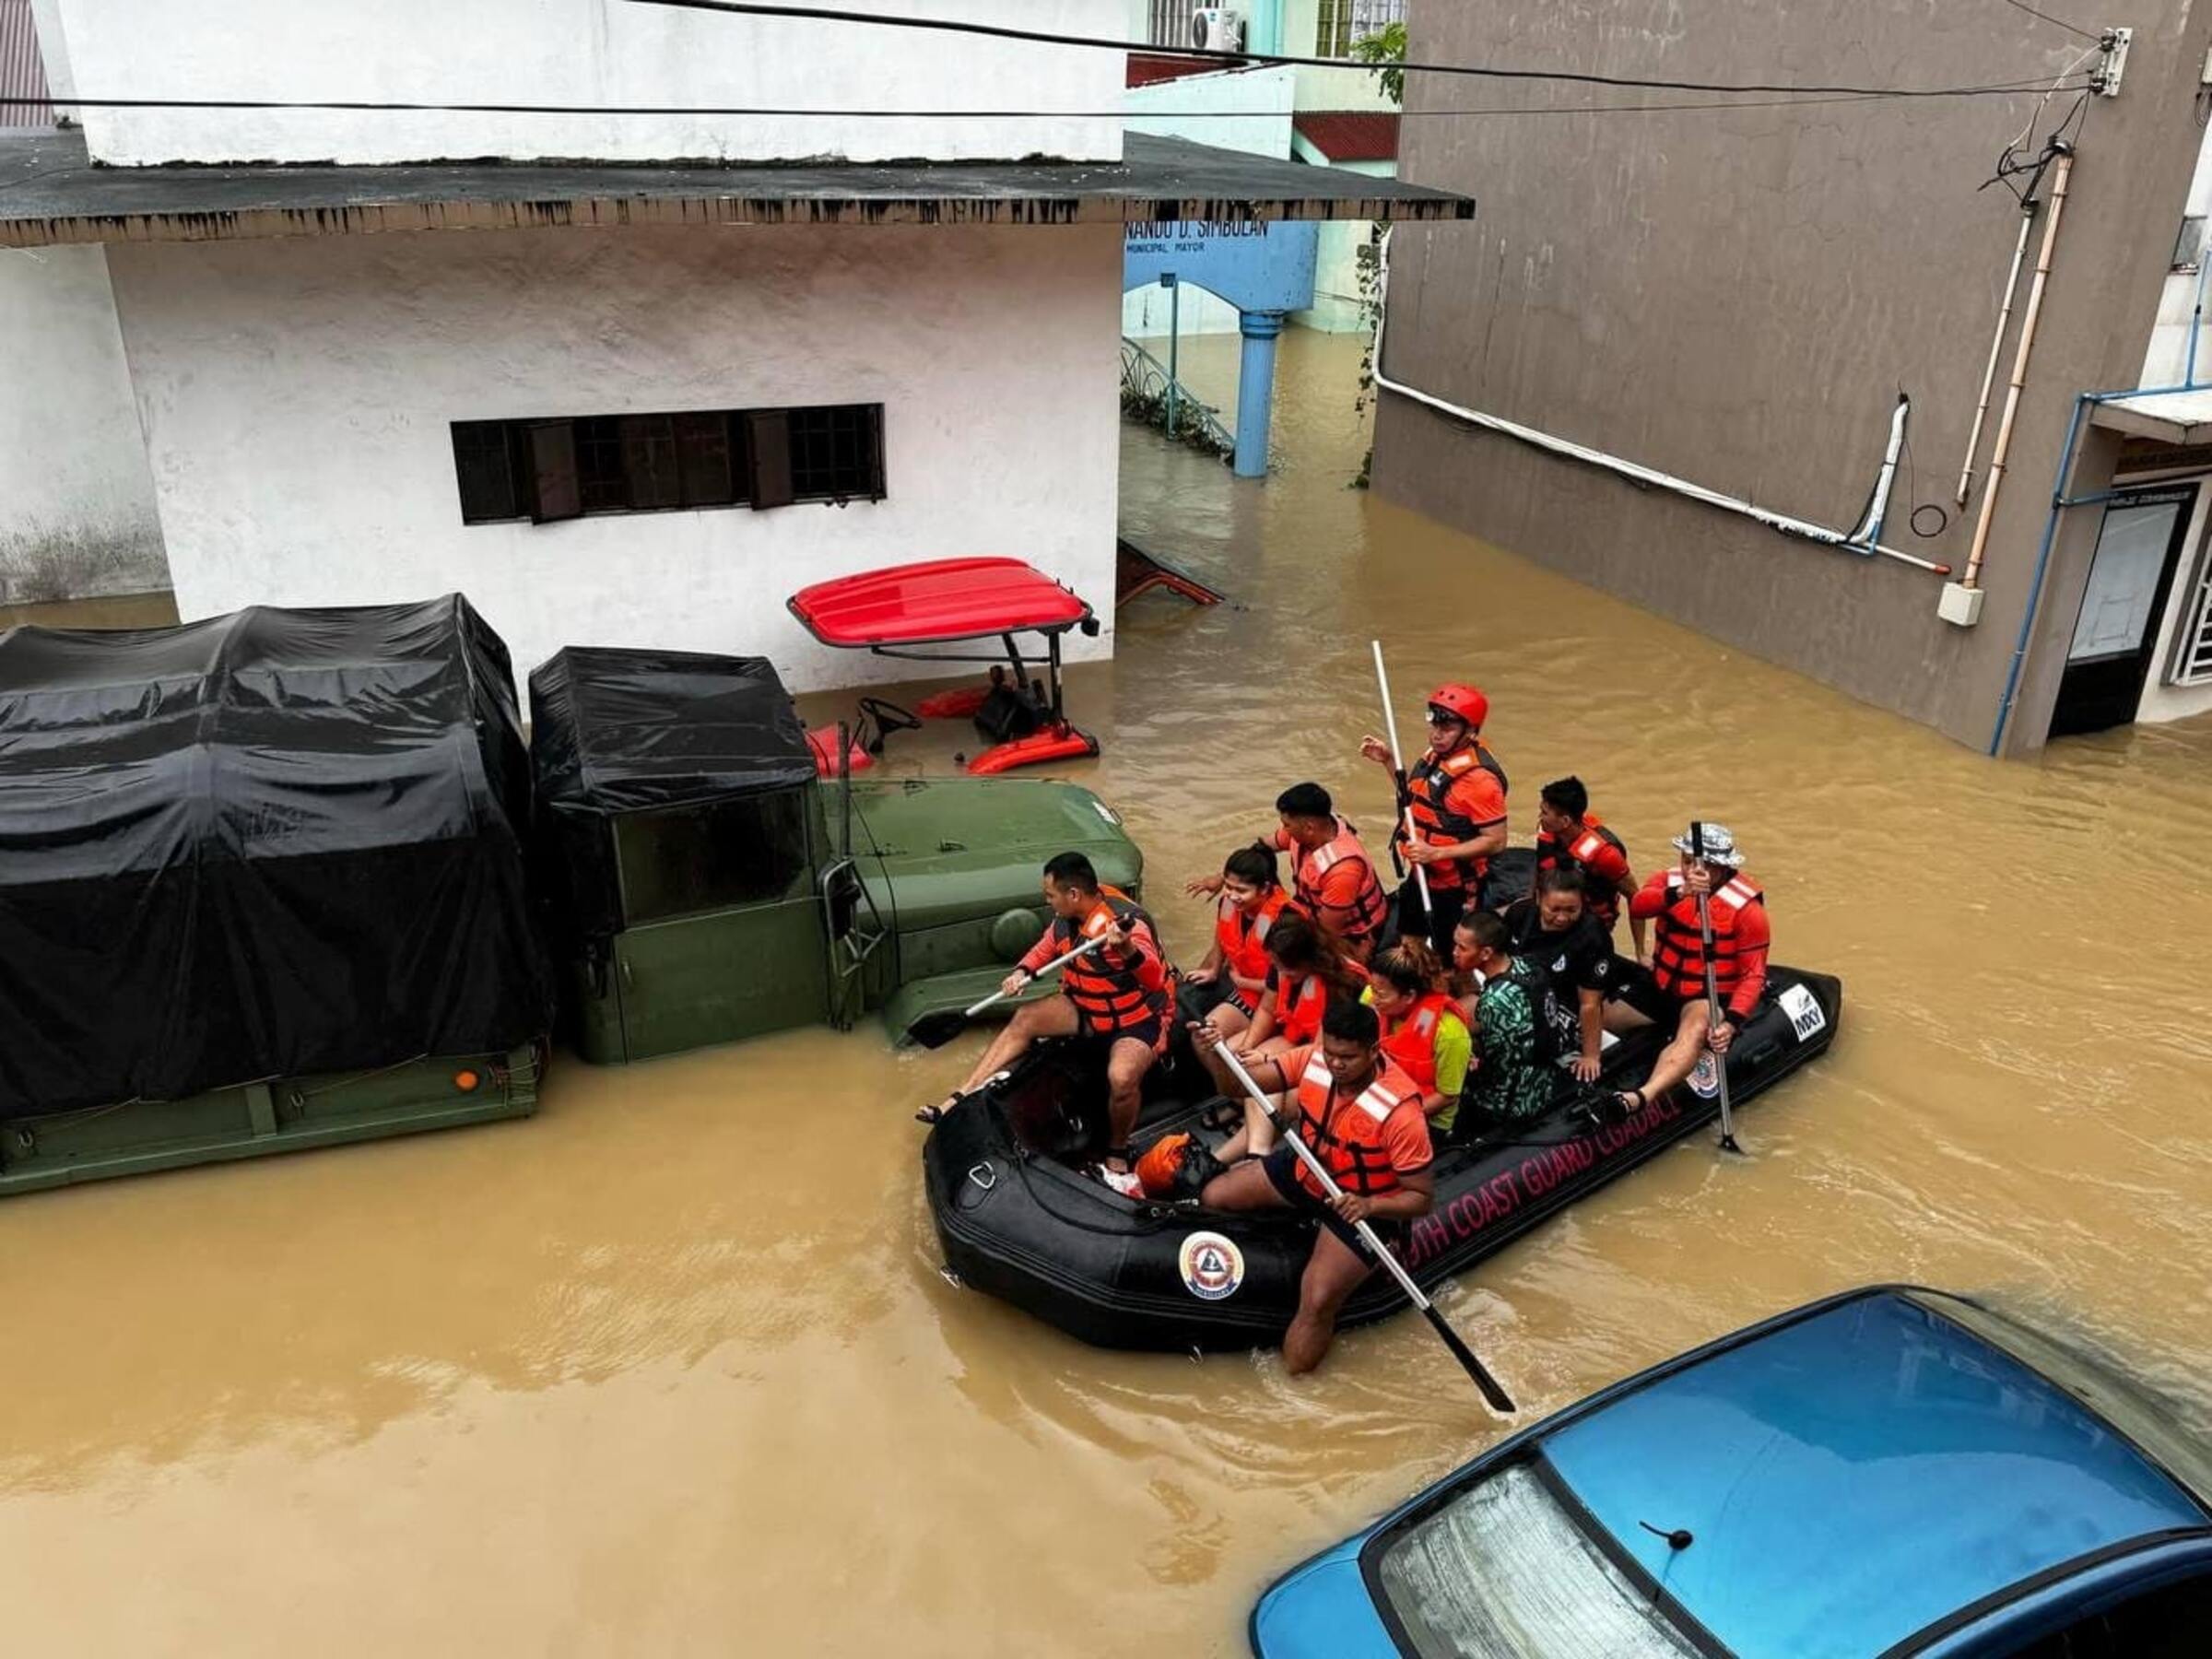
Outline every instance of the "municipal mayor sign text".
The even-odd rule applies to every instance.
[[[1201,253],[1211,240],[1266,237],[1271,227],[1263,223],[1223,223],[1153,221],[1132,224],[1128,229],[1126,249],[1130,253]]]

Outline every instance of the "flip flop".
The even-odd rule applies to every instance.
[[[925,1104],[912,1114],[916,1122],[925,1124],[935,1124],[941,1122],[958,1101],[954,1100],[940,1103]]]

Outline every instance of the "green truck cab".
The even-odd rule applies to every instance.
[[[1104,880],[1136,894],[1143,859],[1115,813],[1088,789],[1049,781],[960,778],[867,781],[818,778],[815,754],[772,665],[760,659],[570,647],[531,676],[536,858],[574,1042],[586,1060],[619,1064],[820,1022],[846,1030],[875,1009],[896,1034],[924,1012],[969,1006],[991,993],[1046,925],[1039,873],[1049,857],[1070,849],[1088,854]]]

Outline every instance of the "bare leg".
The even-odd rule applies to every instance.
[[[1107,1066],[1109,1094],[1110,1147],[1125,1147],[1135,1128],[1141,1109],[1143,1077],[1158,1058],[1153,1045],[1133,1037],[1122,1037],[1112,1043]],[[1109,1159],[1109,1166],[1120,1163],[1120,1159]]]
[[[1257,1162],[1246,1162],[1214,1178],[1202,1191],[1199,1202],[1206,1207],[1224,1210],[1249,1210],[1285,1207],[1285,1201],[1267,1172]]]
[[[1346,1299],[1374,1269],[1375,1265],[1324,1229],[1319,1230],[1301,1281],[1300,1308],[1284,1338],[1283,1352],[1287,1370],[1294,1376],[1311,1371],[1321,1362],[1333,1342],[1337,1316]]]
[[[938,1109],[947,1111],[992,1075],[1005,1068],[1040,1037],[1075,1035],[1079,1019],[1074,1006],[1065,995],[1056,995],[1019,1006],[1007,1023],[995,1033],[982,1056],[967,1078]]]
[[[1647,1099],[1656,1098],[1688,1077],[1705,1045],[1708,1027],[1708,1016],[1705,1002],[1696,1000],[1683,1005],[1676,1036],[1660,1053],[1641,1090]]]

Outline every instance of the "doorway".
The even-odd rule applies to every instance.
[[[2049,729],[2053,737],[2097,731],[2134,722],[2155,650],[2158,629],[2193,514],[2198,486],[2194,483],[2141,488],[2117,494],[2106,507]]]

